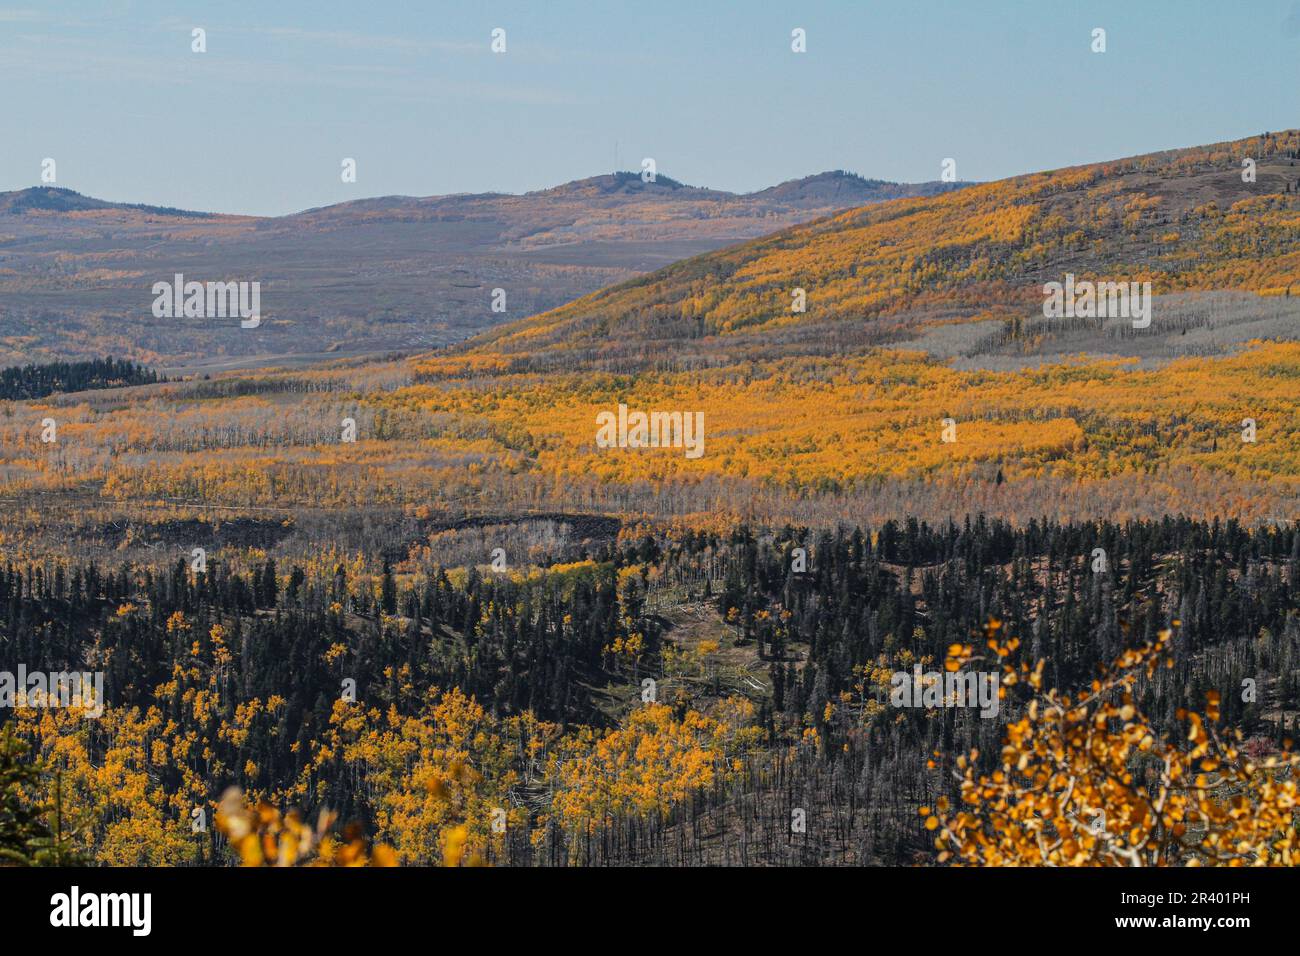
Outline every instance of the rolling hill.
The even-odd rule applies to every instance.
[[[35,187],[0,194],[0,216],[39,216],[45,213],[74,213],[111,210],[135,213],[145,216],[176,218],[211,218],[213,214],[137,204],[113,203],[85,196],[72,190],[55,187]]]
[[[1300,511],[1300,302],[1290,294],[1300,280],[1300,133],[1290,132],[1020,177],[930,198],[885,201],[684,261],[416,361],[411,403],[429,413],[452,413],[508,431],[535,471],[554,477],[556,498],[625,509],[632,501],[652,512],[744,508],[787,519],[835,521],[847,515],[1000,513],[1024,521],[1036,514],[1145,516],[1183,512],[1279,521]],[[601,449],[593,422],[620,404],[632,409],[695,412],[705,421],[706,451],[695,459],[667,449]],[[1069,276],[1150,284],[1154,296],[1148,328],[1121,317],[1044,318],[1044,284]],[[806,312],[791,309],[795,289],[806,292]]]
[[[506,353],[539,368],[568,363],[576,356],[614,368],[636,365],[640,358],[691,365],[706,348],[763,357],[917,341],[943,355],[966,351],[1049,355],[1085,351],[1108,355],[1195,354],[1216,348],[1215,336],[1193,335],[1182,352],[1159,339],[1212,325],[1185,293],[1236,291],[1213,310],[1223,324],[1251,326],[1230,339],[1295,331],[1290,301],[1260,304],[1259,296],[1287,299],[1300,274],[1300,134],[1290,130],[1241,140],[1023,176],[932,197],[899,199],[859,208],[680,262],[519,323],[498,327],[469,344],[473,351]],[[1139,334],[1110,323],[1072,323],[1042,320],[1043,284],[1069,274],[1102,280],[1151,282],[1155,295],[1185,294],[1157,301],[1152,326]],[[794,311],[794,290],[805,290],[805,311]],[[1253,181],[1246,182],[1244,161],[1253,161]]]
[[[810,177],[747,196],[688,186],[664,176],[649,184],[630,172],[599,176],[524,195],[486,194],[419,198],[396,196],[353,201],[276,218],[220,215],[107,202],[47,186],[0,195],[0,365],[116,354],[171,370],[301,363],[325,357],[390,350],[418,350],[456,341],[501,321],[554,307],[583,294],[689,256],[829,213],[900,194],[926,195],[953,187],[946,184],[891,185],[840,172]],[[179,274],[198,281],[258,280],[265,321],[253,331],[231,323],[153,318],[151,285]],[[506,291],[505,312],[491,311],[494,288]]]

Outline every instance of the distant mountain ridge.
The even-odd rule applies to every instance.
[[[796,203],[842,200],[855,204],[909,196],[929,196],[970,184],[936,182],[904,183],[866,178],[840,169],[791,180],[747,194],[690,185],[660,174],[653,181],[644,181],[640,173],[625,171],[597,175],[522,194],[496,192],[439,194],[421,197],[396,194],[343,201],[280,216],[252,216],[103,200],[63,187],[45,185],[0,192],[0,216],[25,214],[31,212],[76,212],[106,210],[136,211],[148,214],[192,218],[237,217],[243,219],[277,220],[322,213],[328,210],[366,208],[378,209],[479,200],[538,197],[593,197],[619,195],[650,199],[659,197],[668,198],[682,191],[694,197],[722,200],[770,199]]]
[[[216,214],[140,204],[114,203],[86,196],[69,189],[52,186],[40,186],[0,193],[0,216],[13,215],[22,215],[33,212],[54,212],[67,213],[113,209],[135,211],[148,214],[189,218],[211,218]]]
[[[898,198],[931,196],[965,187],[972,183],[932,181],[914,184],[908,184],[867,178],[842,170],[835,170],[784,182],[752,194],[757,197],[795,201],[807,201],[813,199],[836,202],[843,200],[858,205]]]
[[[629,171],[620,171],[609,174],[603,174],[572,181],[557,186],[530,192],[524,195],[560,196],[565,195],[599,195],[637,193],[649,195],[674,193],[680,190],[688,190],[700,195],[707,194],[720,197],[738,195],[725,191],[692,186],[666,176],[658,175],[652,180],[643,180],[641,174]]]
[[[526,193],[459,193],[421,197],[394,195],[354,200],[310,209],[269,220],[274,221],[297,218],[334,219],[356,211],[370,216],[388,214],[403,218],[440,214],[449,210],[495,202],[543,202],[547,203],[590,202],[599,206],[631,200],[642,203],[695,201],[742,207],[746,205],[809,209],[848,208],[893,198],[934,195],[970,184],[941,182],[901,183],[866,178],[837,169],[792,180],[751,193],[738,193],[720,189],[690,185],[661,174],[647,182],[638,172],[624,171],[597,175]]]
[[[495,324],[540,312],[686,257],[816,219],[899,192],[930,195],[947,184],[885,184],[840,173],[821,174],[745,195],[687,185],[663,174],[645,183],[638,173],[618,171],[520,195],[498,193],[369,197],[274,217],[189,212],[175,208],[108,202],[55,186],[0,193],[0,366],[113,354],[171,371],[315,360],[326,356],[423,349],[458,341]],[[151,284],[178,274],[199,281],[259,281],[264,320],[255,331],[227,323],[153,318]]]

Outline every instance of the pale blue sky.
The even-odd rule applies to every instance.
[[[1300,7],[1292,0],[1022,0],[918,0],[914,2],[707,0],[609,3],[545,0],[518,2],[174,2],[0,2],[0,190],[39,184],[41,159],[56,158],[59,184],[101,198],[228,212],[278,214],[363,196],[537,189],[656,158],[659,172],[690,183],[745,192],[834,167],[896,181],[935,179],[943,157],[956,157],[959,178],[979,180],[1300,126]],[[357,184],[339,182],[343,157],[358,160]],[[808,53],[790,52],[792,28],[807,29]],[[489,52],[494,27],[507,30],[507,54]],[[1090,52],[1092,28],[1107,29],[1107,53]],[[207,53],[189,51],[195,25],[207,29]]]

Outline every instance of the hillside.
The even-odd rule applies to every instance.
[[[414,362],[414,387],[402,393],[406,404],[424,413],[455,415],[505,436],[528,468],[501,452],[511,471],[545,488],[543,501],[663,513],[728,511],[807,521],[908,513],[930,518],[981,511],[1027,520],[1035,515],[1138,517],[1182,512],[1278,521],[1300,512],[1300,302],[1288,292],[1300,273],[1300,194],[1296,190],[1298,133],[1288,133],[977,185],[949,195],[880,203],[683,262]],[[1152,282],[1151,324],[1139,330],[1127,318],[1044,319],[1043,284],[1068,275]],[[707,438],[697,458],[668,449],[610,450],[596,444],[597,416],[621,405],[644,410],[675,410],[702,415]],[[794,288],[807,290],[807,312],[789,310]],[[1244,157],[1257,158],[1257,182],[1242,182]],[[956,438],[942,439],[949,418]]]
[[[144,216],[188,218],[211,218],[213,214],[138,204],[129,204],[108,202],[83,195],[72,190],[55,187],[44,186],[0,193],[0,216],[12,216],[39,215],[43,213],[72,213],[93,211],[116,210],[136,213]]]
[[[393,196],[352,201],[276,218],[219,215],[107,202],[64,189],[40,187],[0,195],[0,365],[115,354],[174,370],[235,368],[276,363],[300,364],[330,356],[428,348],[460,340],[497,323],[543,311],[582,295],[684,258],[899,192],[924,195],[949,186],[882,184],[842,174],[798,180],[750,196],[684,185],[664,175],[647,184],[635,173],[594,177],[519,196],[495,193],[418,198]],[[250,331],[228,321],[154,319],[152,284],[179,274],[198,281],[259,280],[264,322]],[[506,290],[505,312],[491,310],[495,288]]]
[[[486,520],[521,514],[630,514],[713,523],[725,516],[825,524],[910,514],[931,520],[981,511],[1023,522],[1038,516],[1144,518],[1179,512],[1273,522],[1300,512],[1300,318],[1285,291],[1295,265],[1299,199],[1288,179],[1298,136],[1288,134],[974,186],[940,197],[887,201],[689,260],[457,347],[407,359],[366,355],[315,368],[236,372],[195,380],[15,403],[0,424],[0,472],[14,501],[38,500],[47,523],[59,508],[94,542],[118,513],[168,502],[184,509],[418,510],[436,520]],[[1041,282],[1067,272],[1149,277],[1158,293],[1149,330],[1115,319],[1043,320]],[[697,456],[676,448],[606,448],[597,444],[597,419],[620,405],[703,416],[705,439]],[[1259,155],[1258,196],[1239,198],[1242,153]],[[775,312],[796,278],[808,288],[808,313]],[[43,446],[37,425],[47,417],[60,422],[60,445]],[[617,191],[628,184],[613,179],[573,185],[581,193]],[[340,421],[354,420],[358,441],[340,446]],[[371,213],[389,216],[389,204],[369,203]],[[954,441],[943,439],[944,419],[953,420]],[[663,185],[655,197],[688,189]]]
[[[1072,273],[1081,278],[1151,282],[1155,293],[1231,290],[1285,297],[1300,275],[1300,133],[1289,131],[1236,141],[1018,177],[932,197],[898,199],[856,209],[674,264],[658,272],[599,292],[540,316],[491,331],[471,344],[478,351],[516,354],[555,351],[545,364],[565,361],[564,353],[593,351],[612,367],[650,355],[659,364],[677,357],[686,365],[710,339],[730,354],[788,352],[905,342],[945,323],[996,320],[973,338],[1041,350],[1047,338],[1076,331],[1066,323],[1041,323],[1042,284]],[[1181,308],[1157,308],[1143,339],[1186,330]],[[792,311],[795,288],[806,291],[806,311]],[[1255,182],[1243,182],[1243,159],[1255,160]],[[1278,318],[1271,314],[1246,317],[1252,322]]]

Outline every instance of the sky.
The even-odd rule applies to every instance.
[[[654,160],[659,173],[695,185],[745,192],[834,168],[898,182],[938,179],[944,158],[955,158],[958,179],[984,180],[1300,126],[1300,3],[1295,0],[950,0],[799,0],[795,2],[528,0],[519,3],[330,0],[218,3],[32,0],[9,5],[0,0],[0,191],[41,184],[42,160],[55,159],[55,184],[106,200],[271,216],[368,196],[529,191]],[[356,182],[341,182],[343,159],[356,161]],[[806,53],[791,50],[793,29],[806,31]],[[1106,30],[1106,52],[1092,52],[1094,28]],[[491,52],[492,31],[505,30],[505,53]],[[192,51],[194,28],[205,30],[206,52]]]

